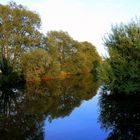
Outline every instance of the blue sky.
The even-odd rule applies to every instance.
[[[54,30],[61,30],[66,31],[75,39],[79,41],[88,41],[92,43],[96,46],[99,53],[101,54],[105,54],[105,51],[102,39],[107,32],[109,32],[112,24],[118,24],[122,22],[126,23],[130,21],[132,18],[139,17],[140,15],[140,0],[15,0],[16,3],[25,5],[26,6],[30,9],[38,12],[41,17],[42,21],[42,29],[43,33],[47,33],[47,31]],[[7,4],[9,0],[0,0],[1,5],[2,4]]]

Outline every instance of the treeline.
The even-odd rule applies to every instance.
[[[107,35],[104,40],[104,44],[106,47],[109,55],[110,56],[102,60],[97,52],[95,46],[88,42],[79,42],[73,39],[67,32],[59,31],[50,31],[45,35],[40,32],[41,20],[38,14],[29,10],[21,5],[18,5],[11,1],[9,5],[0,5],[0,83],[6,83],[10,81],[12,83],[23,80],[28,81],[39,81],[43,79],[53,78],[58,77],[64,77],[70,74],[79,74],[92,72],[95,78],[103,82],[104,82],[106,87],[112,91],[112,93],[139,93],[140,89],[140,24],[139,20],[133,21],[125,26],[124,24],[113,26],[112,28],[112,32]]]
[[[67,32],[59,31],[51,31],[47,33],[47,35],[42,34],[40,31],[41,24],[41,20],[38,14],[29,10],[22,5],[18,5],[14,2],[10,2],[9,5],[0,5],[0,73],[1,81],[11,81],[11,82],[25,79],[26,81],[35,80],[40,80],[46,77],[53,77],[64,76],[68,74],[75,74],[86,73],[91,72],[94,68],[94,64],[100,63],[101,59],[97,52],[95,48],[91,43],[87,42],[79,42],[73,39]]]

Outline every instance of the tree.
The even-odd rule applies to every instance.
[[[81,42],[81,51],[79,51],[85,55],[84,59],[85,57],[85,62],[82,63],[85,63],[87,69],[86,72],[92,72],[90,71],[95,72],[96,71],[96,67],[97,69],[99,62],[100,64],[101,58],[98,53],[94,45],[93,46],[90,42],[84,41],[86,42]]]
[[[93,45],[87,42],[79,42],[74,40],[67,32],[59,31],[52,31],[48,32],[47,36],[42,35],[39,30],[40,28],[41,22],[40,18],[38,14],[29,10],[22,5],[18,5],[14,2],[10,2],[10,5],[0,5],[0,75],[8,76],[13,74],[13,72],[18,73],[17,75],[24,74],[27,80],[28,78],[34,76],[41,78],[42,74],[40,75],[36,70],[37,65],[41,66],[41,70],[43,64],[44,66],[44,60],[42,60],[45,57],[49,63],[46,68],[43,67],[43,72],[49,76],[55,76],[61,74],[74,73],[72,74],[90,72],[92,68],[93,62],[98,61],[99,57]],[[40,60],[37,62],[35,57],[39,58]],[[41,59],[41,54],[46,56]],[[28,67],[22,65],[26,64],[27,61]],[[39,47],[42,50],[38,50]],[[39,61],[43,61],[42,63]]]
[[[140,23],[136,21],[133,21],[127,25],[122,24],[119,26],[113,26],[112,29],[112,33],[109,34],[108,37],[105,38],[105,44],[108,49],[109,57],[106,61],[106,63],[108,63],[107,69],[103,69],[107,72],[105,72],[108,76],[103,80],[108,84],[110,89],[115,93],[135,93],[140,91],[140,65]]]
[[[40,18],[38,14],[29,10],[21,5],[18,5],[14,2],[10,2],[10,4],[8,5],[0,5],[0,47],[1,69],[3,73],[4,63],[5,65],[4,61],[6,60],[8,65],[10,65],[13,69],[15,71],[19,71],[20,67],[20,58],[22,53],[29,50],[32,47],[39,45],[41,37],[41,33],[39,32],[40,24]]]
[[[43,49],[36,49],[34,50],[33,50],[29,52],[24,53],[22,56],[22,67],[24,76],[26,80],[26,81],[35,80],[40,81],[43,76],[45,76],[46,73],[49,67],[51,60],[50,56],[48,55],[47,51],[46,51]]]
[[[69,35],[67,32],[59,31],[52,31],[48,32],[46,41],[47,43],[47,48],[50,55],[52,56],[53,60],[52,65],[57,64],[58,66],[59,71],[65,71],[65,64],[68,58],[72,52],[72,49],[73,45],[75,42]]]
[[[63,71],[67,73],[74,73],[72,74],[81,73],[89,72],[92,70],[93,66],[93,62],[98,61],[100,61],[100,57],[96,51],[95,46],[88,42],[79,42],[74,40],[67,32],[59,31],[52,31],[47,34],[47,40],[46,38],[47,49],[49,53],[53,59],[52,66],[53,67],[51,68],[56,70],[53,65],[56,64],[57,64],[59,71]]]
[[[95,45],[94,47],[91,43],[84,41],[86,42],[77,42],[73,45],[73,49],[74,51],[71,55],[70,60],[69,58],[69,63],[67,63],[67,70],[69,70],[73,72],[74,73],[88,73],[92,71],[94,66],[92,65],[96,62],[100,62],[101,59],[96,50]]]

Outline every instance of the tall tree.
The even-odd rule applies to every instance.
[[[10,65],[16,70],[19,68],[20,62],[20,57],[22,52],[29,50],[29,48],[34,47],[40,43],[40,41],[41,35],[39,31],[41,20],[40,22],[40,18],[38,14],[29,10],[21,5],[18,5],[14,2],[10,2],[10,4],[8,5],[0,5],[0,39],[1,65],[1,69],[2,71],[5,64],[4,61]]]
[[[53,68],[55,64],[55,67],[60,71],[64,71],[65,69],[65,64],[67,60],[67,59],[72,51],[72,47],[75,42],[69,35],[67,32],[59,31],[51,31],[49,32],[48,32],[46,41],[47,43],[47,49],[52,58],[53,58],[52,66]]]
[[[132,93],[139,92],[140,90],[140,28],[139,24],[140,25],[139,21],[134,21],[126,25],[122,24],[119,26],[114,26],[112,29],[112,33],[107,36],[109,37],[105,38],[105,45],[106,45],[108,49],[109,55],[110,56],[106,62],[107,62],[109,66],[105,67],[107,68],[105,74],[108,75],[105,79],[105,80],[109,85],[110,89],[115,93],[123,93],[121,92],[128,93]]]
[[[91,43],[87,42],[80,42],[76,41],[72,38],[70,36],[67,32],[59,31],[52,31],[48,33],[47,36],[46,43],[47,41],[47,47],[48,51],[53,59],[53,64],[57,64],[59,71],[63,71],[67,73],[74,73],[74,74],[78,73],[82,73],[89,72],[92,70],[94,61],[98,61],[98,63],[101,59],[97,52],[95,48]],[[53,65],[52,68],[53,69],[54,69]]]

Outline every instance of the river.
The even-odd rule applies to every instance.
[[[140,103],[139,98],[135,97],[113,97],[104,95],[102,91],[98,85],[93,79],[92,75],[83,75],[79,76],[72,76],[63,80],[54,80],[48,81],[41,83],[30,83],[23,87],[11,87],[7,86],[3,87],[0,91],[0,140],[103,140],[107,139],[116,140],[135,140],[140,139],[140,115],[139,111],[140,107]]]

